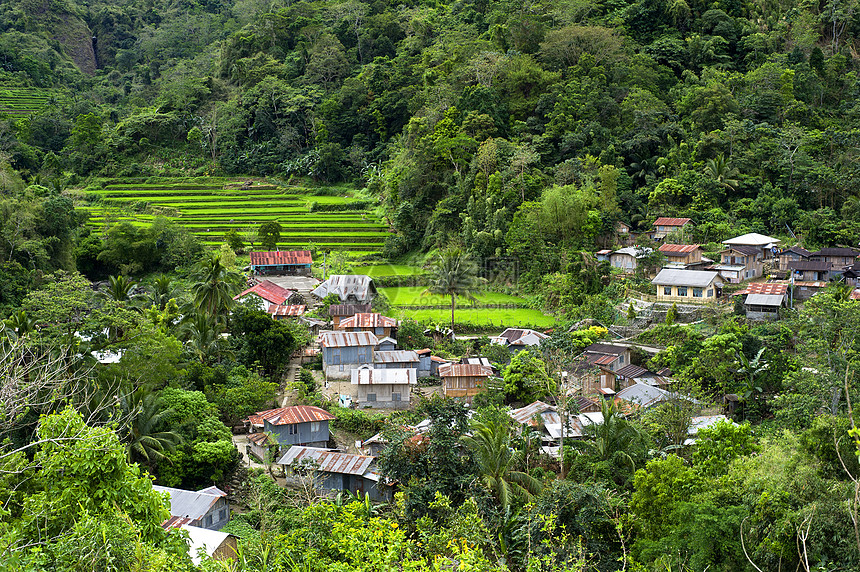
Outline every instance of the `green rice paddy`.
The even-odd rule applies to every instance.
[[[420,267],[403,265],[372,265],[368,266],[358,266],[353,268],[354,274],[361,274],[374,277],[409,276],[418,275],[422,275],[427,272]]]
[[[362,199],[355,197],[353,189],[338,187],[336,195],[318,194],[319,189],[300,187],[285,187],[236,179],[212,177],[198,178],[164,178],[138,182],[132,179],[111,179],[83,190],[84,208],[90,215],[89,224],[100,231],[119,221],[137,225],[149,224],[156,216],[164,216],[181,224],[200,237],[205,244],[220,244],[229,230],[234,229],[244,236],[249,229],[257,229],[263,222],[275,220],[283,226],[279,249],[307,249],[312,242],[316,248],[347,251],[351,257],[379,253],[388,234],[387,226],[368,210],[311,211],[311,205],[324,206],[343,205],[346,209]]]
[[[450,297],[426,293],[426,287],[418,286],[416,287],[387,287],[379,288],[388,298],[390,303],[395,306],[439,306],[450,305]],[[498,305],[511,306],[526,306],[526,300],[520,297],[496,292],[482,292],[476,294],[477,304],[464,297],[457,297],[457,307],[464,306]]]
[[[555,319],[542,313],[538,310],[519,308],[510,309],[506,308],[458,308],[455,312],[455,322],[466,323],[484,326],[501,330],[507,327],[520,327],[547,328],[555,326]],[[450,309],[414,309],[398,308],[394,313],[401,316],[424,322],[450,323],[451,317]]]
[[[0,89],[0,115],[6,115],[12,117],[27,117],[50,104],[52,100],[60,96],[56,92],[39,88],[17,87],[5,87]]]

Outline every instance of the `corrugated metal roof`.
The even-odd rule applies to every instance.
[[[289,299],[296,292],[282,287],[268,280],[264,280],[233,297],[236,301],[249,294],[254,294],[267,301],[273,304],[281,305]]]
[[[180,527],[188,532],[188,544],[189,548],[188,553],[194,565],[200,565],[202,560],[199,551],[203,550],[207,556],[211,557],[231,535],[227,533],[189,525],[185,524]]]
[[[320,333],[319,340],[320,346],[332,348],[339,347],[351,347],[376,346],[378,342],[378,338],[371,332],[350,332],[328,331]]]
[[[485,366],[474,364],[443,364],[439,366],[439,375],[442,377],[488,377],[492,375],[492,369]]]
[[[416,352],[412,350],[390,350],[388,351],[378,351],[374,352],[374,363],[403,363],[420,362],[419,358]]]
[[[787,293],[788,285],[787,284],[767,283],[749,283],[746,288],[735,293],[734,295],[751,294],[765,294],[784,295]]]
[[[774,245],[782,241],[778,239],[756,233],[749,233],[727,240],[723,241],[723,244],[728,245],[748,245],[764,247]]]
[[[849,298],[852,300],[860,300],[860,289],[856,289],[850,294]]]
[[[614,372],[619,376],[633,379],[641,377],[645,374],[651,373],[647,369],[631,364],[630,364]]]
[[[326,281],[321,284],[310,293],[321,299],[327,295],[332,293],[337,294],[342,301],[346,300],[349,296],[353,296],[359,301],[369,300],[375,291],[375,287],[371,278],[366,275],[332,275]]]
[[[790,261],[788,264],[788,268],[792,270],[825,272],[830,270],[831,266],[830,262],[822,261]]]
[[[273,409],[256,413],[248,418],[249,422],[253,425],[263,425],[263,421],[267,421],[271,424],[276,426],[309,422],[332,420],[335,416],[321,408],[312,406],[293,406]]]
[[[608,355],[598,355],[587,353],[588,362],[597,365],[610,365],[619,358],[619,356],[610,354]]]
[[[763,294],[749,294],[745,301],[745,305],[768,306],[781,306],[785,299],[783,295]]]
[[[610,344],[594,343],[584,348],[583,352],[617,355],[621,355],[627,352],[628,348],[624,346],[619,346]]]
[[[781,256],[785,254],[793,253],[807,258],[813,254],[809,251],[797,246],[793,246],[782,250],[779,255]]]
[[[729,252],[733,251],[738,252],[744,255],[757,255],[762,253],[762,249],[758,246],[742,245],[733,245],[728,247],[720,252]]]
[[[306,311],[306,305],[283,305],[269,304],[268,313],[274,317],[279,316],[302,316]]]
[[[384,316],[378,313],[357,313],[349,317],[339,321],[338,329],[356,328],[371,328],[382,327],[394,328],[398,327],[398,320]]]
[[[153,485],[153,490],[160,492],[167,492],[170,496],[170,514],[174,516],[187,518],[191,521],[198,520],[204,516],[219,499],[226,496],[226,493],[215,487],[211,487],[200,491],[191,491],[163,486]]]
[[[488,358],[484,357],[464,357],[460,359],[460,363],[467,364],[474,364],[481,365],[489,367],[492,367],[492,364]]]
[[[697,403],[697,401],[691,398],[667,391],[658,387],[646,384],[636,383],[624,389],[617,393],[617,398],[632,402],[644,408],[663,402],[678,399],[683,399]]]
[[[711,285],[714,281],[719,279],[719,274],[715,272],[688,270],[683,270],[669,269],[663,268],[652,281],[652,284],[659,285],[671,285],[697,287],[705,287]]]
[[[662,244],[659,248],[660,252],[666,253],[687,254],[699,249],[699,245],[695,244],[687,245],[689,244]]]
[[[312,264],[312,255],[310,251],[305,250],[301,251],[259,251],[250,253],[250,264],[253,266],[279,265],[308,265]]]
[[[265,444],[275,444],[275,442],[271,439],[267,433],[252,433],[248,435],[248,440],[256,445],[261,446]]]
[[[417,370],[413,368],[379,369],[370,369],[360,368],[351,370],[351,384],[356,385],[413,385],[417,384]]]
[[[336,317],[351,316],[357,313],[361,313],[370,312],[372,308],[370,304],[339,304],[329,306],[329,316]]]
[[[810,254],[814,256],[857,257],[860,251],[852,248],[824,248]]]
[[[511,410],[509,414],[518,424],[526,424],[533,427],[537,426],[537,423],[535,419],[536,416],[541,416],[546,412],[554,412],[556,411],[555,407],[541,401],[536,401],[528,405],[518,409]]]
[[[636,258],[642,258],[653,252],[653,248],[643,247],[624,247],[613,252],[612,255],[620,254],[623,255],[627,255]]]
[[[688,218],[660,217],[654,221],[654,226],[682,226],[690,222],[692,220]]]
[[[375,457],[342,453],[325,449],[300,446],[292,446],[277,463],[283,465],[290,466],[299,464],[306,460],[313,461],[316,465],[318,470],[325,472],[342,474],[363,475],[368,472],[371,464],[375,461]]]
[[[506,328],[496,339],[505,339],[508,345],[520,345],[518,341],[528,337],[528,342],[534,342],[536,339],[536,343],[526,343],[524,339],[524,345],[535,345],[544,339],[549,337],[545,334],[530,329],[510,328]]]

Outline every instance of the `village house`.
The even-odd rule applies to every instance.
[[[280,305],[270,304],[268,308],[268,312],[274,320],[282,320],[288,318],[297,318],[303,316],[306,311],[306,305]]]
[[[277,443],[281,450],[292,445],[325,446],[330,438],[329,422],[335,418],[332,414],[318,407],[310,406],[291,406],[262,411],[249,416],[247,422],[253,432],[261,432],[269,434]]]
[[[659,217],[654,221],[654,228],[651,233],[651,238],[658,241],[664,239],[667,235],[680,230],[687,230],[691,228],[691,219],[685,218]]]
[[[590,364],[602,367],[613,372],[618,370],[630,364],[631,358],[630,347],[600,343],[595,343],[586,347],[583,351],[582,355]]]
[[[438,369],[440,365],[450,363],[449,361],[437,356],[433,356],[430,349],[424,348],[426,349],[417,350],[416,353],[419,358],[418,370],[417,374],[419,378],[424,377],[439,377]]]
[[[597,251],[595,255],[597,262],[609,262],[612,251],[611,249],[602,249]]]
[[[357,403],[361,408],[366,406],[393,409],[401,409],[408,408],[411,400],[411,387],[417,384],[417,368],[375,369],[363,366],[351,371],[351,384],[357,386]]]
[[[396,319],[383,316],[378,313],[357,313],[352,316],[341,319],[335,329],[344,330],[350,332],[358,332],[363,331],[372,333],[379,337],[396,337],[396,333],[399,323]]]
[[[348,454],[321,448],[307,447],[291,447],[278,462],[285,467],[288,480],[300,478],[312,478],[314,486],[321,492],[330,494],[340,491],[349,491],[362,498],[367,494],[372,502],[387,502],[392,500],[392,487],[383,482],[376,468],[376,458],[371,456]]]
[[[654,249],[639,247],[626,247],[612,252],[609,257],[610,265],[614,268],[616,268],[627,274],[632,274],[637,268],[640,260],[646,257],[652,253]]]
[[[642,384],[662,387],[669,384],[669,380],[655,373],[636,365],[630,364],[621,368],[614,372],[616,379],[615,391],[620,391],[634,384]]]
[[[463,399],[468,403],[471,403],[472,398],[486,387],[487,382],[492,373],[492,369],[485,366],[468,364],[444,364],[439,366],[439,375],[442,380],[443,395]]]
[[[685,400],[692,403],[698,403],[694,399],[671,392],[662,388],[645,384],[634,384],[618,392],[616,396],[616,400],[627,401],[640,408],[645,409],[664,403],[680,400]]]
[[[328,331],[320,333],[318,338],[322,356],[323,370],[327,379],[349,379],[349,371],[362,365],[374,363],[374,349],[378,342],[378,338],[370,332],[353,332]]]
[[[312,295],[320,299],[324,298],[330,294],[336,294],[343,304],[370,304],[377,293],[373,280],[368,275],[332,275],[315,289],[311,291]]]
[[[763,259],[768,260],[778,255],[778,246],[781,241],[778,239],[756,233],[749,233],[734,238],[723,241],[722,244],[727,247],[742,246],[756,247],[762,254]]]
[[[561,435],[562,418],[556,407],[540,401],[536,401],[518,409],[509,410],[509,414],[519,428],[526,426],[541,432],[542,441],[546,444],[550,444],[555,442],[560,439]],[[571,423],[570,418],[576,415],[568,415],[568,437]]]
[[[663,267],[684,268],[694,269],[713,262],[707,258],[703,258],[701,246],[694,244],[661,244],[659,251],[666,257],[666,261]]]
[[[417,369],[420,361],[417,353],[413,350],[391,350],[389,351],[378,351],[374,353],[373,367],[379,369],[415,369],[417,374]]]
[[[712,266],[711,270],[717,270],[728,283],[740,283],[747,280],[762,276],[764,256],[761,248],[755,246],[733,245],[721,251],[721,264]]]
[[[280,448],[279,443],[269,434],[260,432],[258,433],[250,433],[247,436],[249,442],[247,446],[247,454],[252,455],[262,463],[266,463],[270,461],[273,454],[277,454]],[[260,430],[263,430],[261,425]]]
[[[491,343],[502,345],[507,347],[511,353],[516,353],[526,348],[539,346],[542,340],[549,337],[545,334],[530,329],[512,328],[507,328],[498,336],[490,338]]]
[[[332,322],[333,328],[337,329],[341,320],[352,316],[358,313],[367,313],[372,311],[370,304],[338,304],[329,306],[328,312]]]
[[[845,282],[852,285],[856,286],[860,285],[860,261],[856,261],[853,265],[848,267],[844,270],[842,275]]]
[[[219,530],[230,521],[230,509],[227,500],[227,494],[214,486],[209,487],[196,491],[153,485],[152,489],[157,492],[169,494],[171,518],[161,526],[168,528],[190,525],[212,530]]]
[[[760,320],[776,319],[780,308],[786,306],[788,299],[788,285],[783,283],[750,283],[744,289],[734,293],[734,296],[742,296],[746,316],[751,319]]]
[[[240,303],[249,305],[261,311],[265,311],[269,312],[271,306],[291,305],[291,302],[301,303],[303,301],[300,295],[296,292],[292,290],[284,288],[268,280],[262,280],[232,298]]]
[[[793,246],[782,250],[778,253],[779,265],[779,270],[784,271],[789,270],[789,263],[794,262],[809,261],[813,253],[798,246]]]
[[[723,280],[717,272],[690,270],[662,269],[651,282],[655,286],[658,302],[670,303],[674,302],[700,304],[716,301],[722,295]]]
[[[824,248],[810,254],[812,260],[826,263],[830,265],[830,273],[828,277],[831,279],[840,277],[846,268],[851,267],[854,263],[858,261],[858,255],[860,255],[860,250],[852,248]]]
[[[384,351],[394,351],[396,348],[396,340],[390,337],[380,338],[375,348],[375,352]]]
[[[203,562],[201,553],[213,560],[218,561],[236,560],[238,555],[238,540],[235,535],[219,531],[188,525],[181,525],[180,529],[186,531],[188,535],[188,553],[193,565],[198,566]]]
[[[250,253],[250,269],[252,274],[262,275],[271,274],[277,274],[298,275],[311,276],[312,256],[310,251],[277,251],[253,252]]]
[[[823,260],[807,260],[805,261],[788,262],[788,269],[795,281],[813,282],[816,281],[827,281],[830,277],[832,268],[831,263]]]

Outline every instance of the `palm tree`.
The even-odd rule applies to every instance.
[[[643,443],[643,434],[641,430],[629,422],[621,413],[612,400],[603,400],[601,404],[601,411],[604,422],[587,425],[583,431],[586,440],[579,443],[580,447],[587,447],[601,461],[608,461],[616,456],[620,456],[630,464],[631,468],[635,469],[635,463],[629,452]]]
[[[475,301],[474,293],[479,287],[482,281],[478,276],[478,265],[472,256],[459,247],[452,247],[439,254],[433,264],[430,275],[430,284],[427,289],[428,293],[451,297],[451,329],[453,334],[455,321],[454,316],[457,296],[462,296]]]
[[[744,387],[743,400],[748,401],[752,398],[753,400],[756,393],[762,393],[763,389],[758,384],[757,379],[769,366],[768,362],[762,358],[766,348],[761,347],[753,359],[748,359],[743,352],[737,352],[737,357],[742,366],[737,372],[745,376]]]
[[[730,168],[728,162],[723,153],[719,153],[714,159],[709,159],[706,164],[705,174],[709,176],[721,186],[730,190],[735,190],[739,184],[738,180],[732,177],[737,176],[737,171]]]
[[[153,283],[152,291],[148,293],[148,298],[151,305],[156,307],[160,311],[164,310],[170,298],[172,279],[170,276],[162,274],[156,277]]]
[[[109,286],[105,292],[105,296],[118,302],[126,302],[131,301],[133,297],[130,292],[136,283],[124,275],[117,276],[109,276]]]
[[[223,329],[220,323],[212,317],[202,312],[194,312],[183,324],[181,328],[181,334],[185,341],[186,348],[202,363],[207,364],[227,352],[222,347],[222,340],[221,335]]]
[[[515,497],[529,497],[540,492],[541,483],[530,475],[512,469],[521,461],[522,451],[513,451],[510,447],[510,437],[509,426],[505,419],[500,417],[487,422],[473,421],[471,425],[472,435],[462,436],[463,443],[470,449],[482,475],[481,479],[484,485],[495,497],[502,508],[508,508]]]
[[[215,252],[198,264],[195,274],[197,282],[192,288],[192,294],[195,307],[216,319],[221,317],[223,313],[230,309],[233,304],[233,295],[238,292],[242,275],[223,266],[220,252]]]
[[[173,451],[182,440],[180,435],[172,431],[162,430],[166,422],[174,413],[172,409],[166,408],[158,395],[140,388],[130,393],[123,395],[120,399],[120,409],[123,415],[123,424],[118,432],[125,443],[129,462],[139,461],[151,466],[155,461],[165,458],[164,451]]]

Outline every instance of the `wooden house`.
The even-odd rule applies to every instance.
[[[350,317],[358,313],[364,313],[371,312],[371,304],[338,304],[329,306],[328,312],[334,328],[337,329],[342,319]]]
[[[260,432],[258,433],[252,433],[248,434],[248,443],[247,453],[257,458],[260,462],[264,463],[269,462],[271,454],[279,451],[280,447],[277,441],[270,435],[266,433]]]
[[[498,336],[490,338],[491,342],[507,347],[511,353],[516,353],[527,348],[540,346],[541,341],[549,337],[547,335],[530,329],[514,328],[507,328]]]
[[[629,364],[614,372],[616,376],[616,391],[620,391],[636,383],[656,386],[660,387],[668,385],[668,380],[657,374],[639,366]]]
[[[721,251],[721,264],[712,266],[711,269],[718,271],[723,278],[730,283],[738,283],[762,276],[764,256],[762,249],[756,246],[732,245]]]
[[[362,498],[367,494],[372,501],[385,502],[392,500],[392,487],[383,482],[376,468],[376,457],[348,454],[321,448],[309,447],[291,447],[278,462],[285,467],[288,482],[292,478],[315,474],[319,477],[314,479],[314,486],[322,493],[332,494],[338,491],[349,491]]]
[[[803,281],[807,282],[822,281],[826,281],[830,278],[832,267],[830,262],[822,260],[807,260],[805,261],[788,262],[788,269],[791,273],[795,281]]]
[[[653,249],[649,248],[635,247],[625,247],[612,252],[609,257],[610,265],[614,268],[616,268],[627,274],[631,274],[636,270],[641,259],[651,254]]]
[[[783,283],[749,283],[747,287],[733,294],[735,296],[742,296],[746,316],[751,319],[758,320],[766,320],[778,318],[779,309],[787,304],[788,298],[788,285]]]
[[[661,244],[659,250],[666,258],[666,262],[663,267],[695,268],[711,261],[707,259],[703,260],[702,250],[700,246],[696,244]]]
[[[188,525],[181,525],[180,528],[188,533],[188,553],[193,565],[198,566],[204,562],[201,554],[215,561],[224,561],[237,560],[238,552],[238,540],[235,535],[219,531]]]
[[[252,274],[262,275],[269,274],[277,274],[298,275],[311,276],[312,256],[310,251],[277,251],[255,252],[250,252],[250,269]]]
[[[588,346],[584,349],[582,354],[589,363],[603,368],[612,372],[616,371],[631,363],[631,353],[629,347],[600,343],[595,343]]]
[[[261,311],[269,311],[270,306],[275,306],[290,305],[294,303],[299,304],[303,301],[300,294],[292,290],[284,288],[268,280],[262,280],[240,293],[236,295],[233,299],[243,304],[249,305]]]
[[[262,411],[249,416],[247,422],[253,432],[261,432],[266,433],[276,440],[281,450],[292,445],[325,446],[330,438],[329,421],[335,418],[332,414],[318,407],[310,406],[291,406]]]
[[[341,319],[335,329],[351,332],[371,332],[380,338],[385,337],[396,337],[396,333],[399,323],[396,319],[383,316],[378,313],[357,313],[352,316]]]
[[[673,303],[671,302],[702,304],[716,301],[722,293],[723,280],[719,273],[699,270],[680,270],[663,268],[651,282],[655,286],[658,302]]]
[[[654,221],[654,228],[651,234],[651,238],[658,241],[662,240],[668,235],[676,231],[689,229],[691,224],[691,219],[685,218],[659,217]]]
[[[798,246],[793,246],[782,250],[778,253],[779,265],[779,270],[784,271],[789,270],[789,263],[794,262],[809,261],[813,253]]]
[[[377,291],[372,279],[366,275],[332,275],[315,289],[311,291],[312,295],[320,299],[324,298],[330,294],[336,294],[343,304],[370,304],[375,296]]]
[[[846,268],[848,268],[855,264],[858,260],[859,250],[852,248],[825,248],[811,253],[811,260],[823,262],[830,265],[830,272],[828,278],[832,279],[840,277]]]
[[[351,384],[357,387],[357,404],[361,407],[373,407],[393,409],[407,409],[410,403],[412,386],[417,385],[417,368],[375,369],[363,367],[351,371]]]
[[[845,268],[842,275],[845,282],[852,285],[856,286],[860,286],[860,260],[851,266]]]
[[[321,333],[318,338],[322,355],[323,371],[328,379],[348,379],[350,370],[366,364],[370,365],[374,364],[374,351],[379,339],[371,332],[355,332],[327,331]]]
[[[470,403],[473,397],[483,389],[492,373],[492,369],[485,366],[468,364],[444,364],[439,366],[439,375],[442,379],[443,394],[452,397],[461,398]]]
[[[376,352],[385,351],[394,351],[396,348],[396,340],[390,337],[384,337],[386,338],[379,339],[375,349]]]
[[[230,521],[230,509],[225,492],[213,486],[196,491],[153,485],[152,489],[157,492],[166,493],[169,497],[171,518],[162,525],[166,528],[171,528],[183,525],[190,525],[212,530],[219,530]]]

